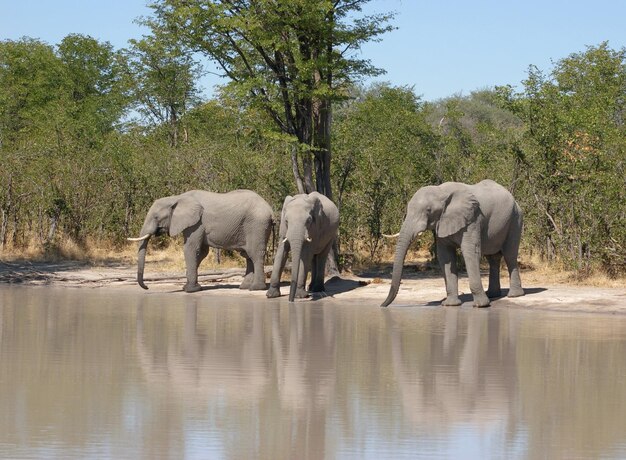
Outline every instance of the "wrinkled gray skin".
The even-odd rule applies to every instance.
[[[509,298],[524,295],[519,274],[517,259],[523,223],[522,211],[510,193],[503,187],[490,179],[474,185],[450,182],[435,186],[424,187],[417,191],[408,204],[406,216],[399,234],[395,253],[391,287],[387,298],[381,306],[385,307],[395,299],[399,288],[404,260],[409,246],[416,236],[425,230],[435,230],[438,257],[445,281],[447,296],[441,305],[454,306],[461,304],[458,294],[458,277],[456,259],[456,250],[459,246],[464,257],[475,307],[487,307],[490,303],[489,298],[499,297],[501,293],[499,273],[502,255],[507,265],[510,277]],[[482,254],[489,260],[489,288],[485,294],[480,277],[479,264]]]
[[[198,190],[192,190],[179,195],[157,199],[149,210],[139,236],[168,234],[174,236],[183,233],[187,282],[184,287],[185,292],[196,292],[202,288],[198,283],[198,268],[201,262],[207,255],[210,247],[225,249],[239,250],[246,259],[246,273],[240,289],[261,290],[266,289],[264,269],[264,260],[267,244],[272,226],[272,210],[269,204],[257,194],[249,190],[237,190],[227,193],[216,193]],[[143,279],[146,250],[149,238],[141,242],[138,252],[138,265],[137,282],[142,288],[147,289]]]
[[[294,196],[289,196],[285,199],[282,210],[279,237],[279,245],[276,253],[267,297],[272,298],[280,296],[280,280],[287,258],[289,251],[291,251],[292,264],[292,277],[288,301],[293,302],[296,297],[303,298],[309,295],[305,289],[305,285],[308,273],[311,272],[311,283],[308,288],[312,292],[324,292],[324,278],[326,261],[333,242],[336,237],[339,223],[339,213],[335,204],[323,195],[317,192],[307,194],[301,194]]]

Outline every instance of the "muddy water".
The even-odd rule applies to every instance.
[[[198,295],[128,291],[0,286],[0,458],[417,458],[626,458],[626,317],[499,309],[437,308],[378,308],[374,303],[345,304],[331,299],[290,305],[284,300],[217,298],[208,291]]]

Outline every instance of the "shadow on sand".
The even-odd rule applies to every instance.
[[[470,293],[460,294],[459,297],[463,306],[472,306],[473,301],[473,297]],[[536,294],[543,292],[549,289],[545,288],[524,288],[525,296]],[[492,298],[490,300],[492,306],[496,302],[507,299],[508,289],[506,288],[502,288],[502,295],[498,297]],[[430,307],[440,306],[443,299],[435,301],[430,301],[422,305]],[[393,305],[396,306],[417,306],[415,305]]]

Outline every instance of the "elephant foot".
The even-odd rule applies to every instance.
[[[280,297],[281,294],[280,291],[279,287],[273,287],[269,286],[271,287],[267,290],[266,297],[269,298],[275,298]]]
[[[247,275],[246,275],[243,280],[239,287],[239,289],[244,290],[249,290],[251,285],[253,284],[253,277],[251,273]]]
[[[500,289],[496,290],[495,289],[493,290],[488,290],[486,293],[487,297],[491,299],[494,298],[498,298],[502,296],[501,290]]]
[[[487,295],[483,294],[481,295],[474,296],[474,299],[473,306],[478,308],[487,307],[490,305],[490,301]]]
[[[299,288],[296,290],[295,297],[298,298],[305,298],[309,297],[309,292],[303,288]]]
[[[314,292],[316,293],[321,292],[325,292],[325,289],[324,284],[320,284],[322,285],[314,285],[316,286],[310,285],[309,288],[309,292]]]
[[[259,281],[257,282],[251,283],[248,288],[249,290],[254,291],[263,290],[267,289],[267,284],[264,282],[266,281]]]
[[[190,285],[188,282],[183,288],[183,290],[187,293],[191,293],[200,291],[202,289],[200,285],[197,283],[193,285]]]
[[[525,294],[523,288],[519,287],[520,288],[510,288],[508,293],[507,296],[511,298],[516,297],[524,296]]]
[[[447,298],[443,300],[441,305],[444,306],[460,306],[462,303],[458,296],[448,296]]]

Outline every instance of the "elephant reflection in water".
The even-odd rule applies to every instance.
[[[464,321],[458,309],[445,309],[445,332],[439,341],[430,341],[428,347],[411,347],[410,334],[416,335],[415,331],[402,326],[402,318],[387,310],[383,312],[391,340],[390,352],[394,375],[403,412],[416,428],[436,427],[444,431],[451,430],[457,423],[470,423],[476,426],[486,427],[507,418],[509,414],[509,395],[501,380],[506,376],[484,371],[485,367],[495,355],[508,352],[501,345],[490,344],[489,317],[487,312],[479,310],[468,311],[465,343],[459,343],[459,337],[464,337],[458,324]],[[419,340],[419,336],[412,339]]]
[[[189,397],[196,395],[204,398],[217,395],[236,399],[258,399],[268,386],[270,379],[267,367],[261,325],[262,308],[253,308],[252,329],[245,332],[240,349],[233,347],[211,348],[207,346],[208,337],[197,330],[197,306],[195,298],[186,302],[181,343],[170,339],[171,334],[167,334],[165,351],[158,354],[160,343],[149,343],[145,327],[144,308],[139,307],[137,314],[137,355],[144,376],[149,383],[171,387]],[[245,370],[236,373],[232,370]]]
[[[289,332],[286,337],[280,333],[280,310],[274,310],[274,316],[272,324],[272,335],[273,349],[276,363],[280,363],[276,370],[277,387],[279,391],[281,406],[290,410],[307,410],[312,406],[327,407],[334,393],[334,373],[330,372],[334,367],[335,346],[334,327],[334,309],[330,306],[324,306],[323,327],[305,327],[305,323],[310,323],[310,318],[305,318],[309,312],[290,304],[288,317],[289,325]],[[321,330],[323,337],[318,337]]]
[[[291,443],[289,457],[296,457],[307,450],[313,453],[325,453],[327,409],[332,406],[335,388],[334,369],[335,364],[334,309],[324,306],[322,315],[311,315],[310,309],[275,306],[270,308],[264,303],[218,309],[206,310],[198,317],[197,298],[187,299],[181,340],[171,325],[164,331],[155,331],[152,324],[157,318],[148,318],[145,308],[139,307],[137,314],[137,353],[141,369],[151,392],[167,394],[169,398],[163,398],[178,414],[181,431],[190,412],[204,411],[211,414],[214,432],[223,433],[222,440],[233,457],[244,458],[256,455],[266,457],[285,446],[287,440]],[[169,431],[173,422],[169,411],[163,411]],[[240,314],[233,314],[232,308],[241,308]],[[269,422],[259,424],[260,417]],[[232,432],[239,433],[234,440]],[[207,313],[212,316],[207,323]]]

